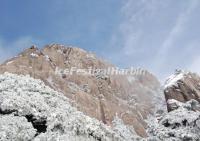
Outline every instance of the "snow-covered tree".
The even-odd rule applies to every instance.
[[[175,100],[173,100],[174,104],[176,105],[176,109],[168,113],[165,113],[159,120],[155,118],[153,118],[149,119],[148,126],[149,126],[148,131],[149,135],[152,136],[157,137],[158,140],[164,140],[173,141],[171,140],[178,141],[199,141],[200,139],[200,118],[199,105],[197,101],[193,100],[191,100],[186,103],[182,103]]]

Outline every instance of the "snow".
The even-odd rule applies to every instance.
[[[45,57],[46,61],[50,61],[50,57],[47,55],[45,55]]]
[[[185,74],[183,73],[185,72],[180,71],[178,72],[177,72],[169,77],[166,81],[164,87],[165,89],[173,86],[178,86],[177,82],[182,79],[183,79]]]
[[[34,58],[39,57],[37,54],[33,53],[31,53],[30,56]]]
[[[89,54],[86,54],[86,58],[91,59],[95,59],[95,54],[91,53],[87,53]]]
[[[14,63],[12,62],[14,61],[10,61],[5,64],[7,65]]]
[[[135,77],[131,76],[127,76],[128,82],[131,83],[135,81],[137,79]]]
[[[179,141],[195,141],[200,140],[200,113],[198,110],[200,109],[199,106],[200,106],[197,101],[193,100],[186,102],[188,103],[183,103],[173,100],[171,101],[173,102],[177,102],[178,108],[168,113],[166,113],[162,116],[160,120],[157,119],[153,117],[152,116],[150,120],[149,118],[148,127],[148,132],[151,137],[153,136],[154,137],[158,139],[156,140],[161,140],[172,141],[170,140]]]
[[[125,137],[125,140],[128,141],[132,141],[138,139],[136,140],[141,140],[142,138],[138,136],[137,135],[134,129],[135,128],[129,127],[131,126],[126,126],[123,122],[122,118],[121,120],[117,115],[113,118],[115,119],[112,121],[113,125],[113,130],[117,132],[120,136]]]
[[[172,109],[176,109],[182,106],[183,104],[180,102],[174,99],[169,99],[167,102],[168,106],[169,104]]]
[[[63,51],[59,49],[56,51],[61,54],[63,54]]]
[[[71,102],[61,93],[55,91],[49,87],[45,85],[41,80],[34,79],[29,76],[18,75],[6,73],[0,76],[0,140],[4,141],[8,141],[12,140],[21,141],[31,140],[36,141],[48,140],[71,141],[94,141],[98,140],[105,141],[123,141],[130,137],[132,133],[124,134],[119,134],[118,130],[114,130],[101,122],[95,119],[89,117],[80,112],[75,108],[71,106]],[[42,131],[35,127],[35,124],[39,122],[41,127]],[[132,139],[136,136],[132,135]]]
[[[1,141],[12,140],[17,140],[17,141],[22,139],[23,137],[23,140],[29,140],[33,139],[36,133],[36,130],[33,128],[31,123],[26,121],[28,120],[24,117],[20,117],[12,115],[6,115],[4,116],[0,116],[0,122],[1,120],[0,127],[0,139]]]

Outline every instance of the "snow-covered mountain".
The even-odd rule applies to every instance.
[[[153,113],[153,109],[158,105],[158,102],[163,102],[162,93],[159,82],[154,75],[143,69],[134,69],[134,75],[129,75],[125,76],[121,75],[110,75],[100,74],[91,76],[79,75],[75,74],[71,75],[65,75],[65,70],[75,67],[77,68],[86,69],[90,67],[100,69],[112,67],[115,66],[101,59],[97,58],[94,54],[75,47],[68,47],[58,44],[46,45],[42,50],[40,50],[34,46],[25,50],[17,56],[0,65],[0,73],[8,72],[18,74],[28,74],[34,78],[40,79],[53,89],[62,93],[73,102],[73,106],[87,115],[95,118],[110,126],[116,115],[127,125],[131,125],[135,130],[137,134],[144,137],[147,135],[145,129],[147,127],[145,120],[149,114]]]
[[[161,87],[159,82],[153,74],[143,69],[134,69],[134,74],[130,75],[109,75],[101,72],[90,75],[66,74],[66,70],[73,68],[77,68],[83,70],[91,67],[95,69],[107,69],[115,66],[101,59],[97,58],[94,54],[78,48],[65,46],[57,44],[47,45],[47,46],[40,50],[34,46],[24,51],[17,56],[7,61],[0,65],[0,141],[8,141],[12,140],[21,141],[31,140],[40,141],[57,141],[76,141],[80,140],[97,141],[133,141],[137,140],[148,141],[172,141],[196,141],[200,140],[200,106],[199,102],[200,94],[200,77],[194,73],[182,71],[177,71],[167,79],[163,88]]]

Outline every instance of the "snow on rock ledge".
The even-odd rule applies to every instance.
[[[77,111],[75,108],[71,107],[69,100],[61,94],[53,90],[49,87],[45,85],[42,81],[34,79],[28,76],[18,75],[6,73],[0,76],[0,140],[5,141],[16,140],[25,141],[29,140],[40,141],[54,140],[65,141],[79,141],[77,140],[86,141],[105,141],[116,140],[114,141],[130,140],[126,138],[126,134],[122,135],[118,135],[117,131],[115,131],[110,128],[97,120],[84,115],[83,113]]]
[[[172,111],[174,107],[169,103],[169,100],[174,99],[181,102],[185,102],[184,103],[192,99],[194,99],[200,102],[200,77],[195,73],[188,72],[182,71],[176,71],[175,74],[174,74],[168,78],[165,84],[164,89],[165,97],[167,104],[168,111]]]
[[[176,71],[175,74],[172,75],[168,77],[165,83],[164,87],[165,89],[170,87],[177,86],[178,88],[178,86],[177,82],[185,77],[183,76],[187,74],[188,73],[183,74],[185,73],[181,71]]]

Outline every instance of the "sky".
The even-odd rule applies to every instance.
[[[110,0],[25,0],[0,0],[0,62],[2,62],[34,44],[41,48],[46,44],[57,43],[79,47],[97,54],[98,56],[107,60],[121,68],[137,67],[145,68],[157,76],[161,81],[173,73],[175,69],[182,69],[200,73],[200,0]]]

